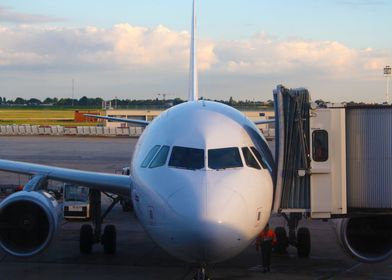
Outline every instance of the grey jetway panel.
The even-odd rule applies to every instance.
[[[283,209],[302,212],[310,208],[310,177],[306,170],[309,170],[309,113],[310,109],[309,100],[309,92],[305,89],[287,89],[280,85],[274,92],[275,107],[276,129],[276,153],[275,157],[277,169],[276,185],[273,210],[280,211]],[[300,175],[300,170],[305,171]]]
[[[361,107],[346,107],[346,136],[347,140],[346,144],[347,162],[347,207],[352,210],[356,208],[365,209],[392,209],[392,106],[363,106]]]

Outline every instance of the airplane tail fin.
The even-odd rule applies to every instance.
[[[196,0],[193,0],[192,24],[191,36],[190,59],[189,80],[189,86],[188,101],[197,101],[199,97],[198,94],[198,82],[197,61],[197,54],[196,33],[197,24],[196,17]]]

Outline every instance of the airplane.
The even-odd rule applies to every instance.
[[[151,122],[102,116],[94,117],[131,123],[146,127],[138,141],[132,158],[129,175],[117,175],[5,160],[0,160],[0,170],[28,175],[32,177],[22,191],[10,195],[0,203],[0,247],[11,255],[19,257],[30,257],[42,252],[48,247],[60,228],[62,215],[62,206],[46,191],[48,180],[55,180],[89,187],[97,197],[102,192],[108,192],[130,198],[138,220],[151,238],[168,253],[184,261],[197,265],[196,280],[207,280],[206,265],[224,261],[237,255],[249,246],[269,221],[273,205],[275,164],[267,142],[255,124],[269,123],[274,120],[251,121],[238,110],[224,104],[199,99],[196,47],[196,0],[193,0],[192,25],[190,60],[190,77],[188,101],[168,109]],[[102,242],[105,253],[114,253],[116,249],[116,228],[108,224],[101,235],[101,224],[95,221],[94,228],[90,225],[83,225],[80,232],[80,252],[89,254],[94,243]],[[348,218],[338,225],[343,242],[349,243],[346,230],[349,223]],[[346,251],[358,253],[356,258],[366,261],[352,244]]]

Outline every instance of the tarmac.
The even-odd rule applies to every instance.
[[[6,254],[0,250],[0,280],[17,279],[29,280],[34,279],[81,279],[85,280],[94,279],[192,279],[194,268],[190,265],[170,256],[153,242],[138,223],[136,218],[132,212],[123,212],[120,206],[116,206],[104,221],[108,224],[115,224],[117,228],[117,253],[113,255],[104,255],[101,245],[95,245],[92,255],[80,255],[79,250],[79,230],[84,221],[71,222],[65,220],[58,237],[45,252],[32,258],[18,259]],[[252,246],[233,259],[208,267],[208,273],[211,279],[392,279],[392,259],[378,264],[365,264],[357,262],[346,255],[337,244],[336,237],[332,222],[302,220],[299,225],[309,227],[311,234],[312,251],[310,257],[304,259],[297,256],[295,248],[290,247],[285,255],[273,255],[270,273],[265,274],[260,271],[261,257]],[[0,136],[0,158],[95,171],[115,172],[130,164],[131,156],[137,140],[133,138],[52,137]],[[27,178],[13,174],[0,172],[0,184],[24,184]],[[271,227],[285,226],[284,218],[272,217]],[[107,197],[103,202],[103,208],[107,207],[110,201]]]

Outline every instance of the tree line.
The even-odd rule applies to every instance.
[[[0,97],[0,105],[3,106],[30,106],[28,107],[41,106],[82,107],[93,107],[100,108],[103,104],[103,99],[98,97],[96,98],[91,98],[84,96],[79,99],[63,98],[58,98],[56,97],[52,98],[48,97],[43,100],[36,98],[25,99],[20,97],[13,99],[8,99],[4,97]],[[146,99],[142,100],[132,99],[115,99],[109,100],[112,108],[121,108],[143,106],[170,107],[185,102],[182,98],[162,99],[156,98],[154,99]],[[265,102],[252,100],[234,100],[231,96],[228,100],[212,100],[236,107],[273,107],[273,101],[269,100]]]

